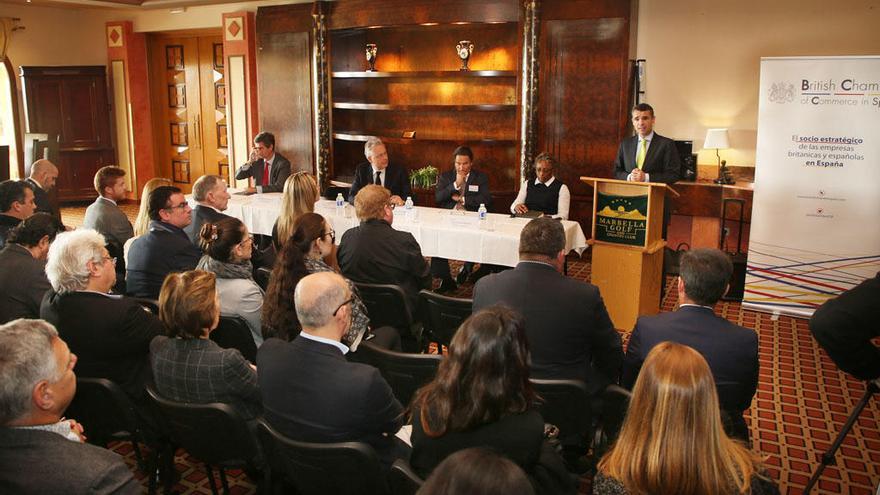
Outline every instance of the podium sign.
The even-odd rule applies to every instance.
[[[625,196],[606,194],[599,192],[597,194],[594,240],[629,245],[644,246],[647,229],[647,221],[648,195],[636,196]]]

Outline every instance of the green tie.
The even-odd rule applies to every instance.
[[[643,167],[647,149],[647,140],[643,139],[640,142],[640,146],[636,158],[636,162],[637,168],[641,170]]]

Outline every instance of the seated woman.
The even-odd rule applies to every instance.
[[[321,215],[314,213],[305,213],[298,219],[293,236],[284,245],[271,275],[263,311],[264,325],[264,337],[274,336],[289,340],[296,336],[300,328],[293,305],[293,292],[299,280],[308,274],[335,270],[324,260],[328,258],[335,259],[335,233]],[[362,338],[368,338],[375,344],[385,348],[400,349],[400,337],[398,332],[390,327],[383,327],[370,332],[369,326],[370,322],[365,305],[360,297],[356,287],[350,280],[346,279],[354,299],[352,306],[352,323],[342,342],[355,351]],[[288,329],[294,329],[292,335]]]
[[[558,455],[544,445],[544,422],[540,414],[530,409],[537,397],[529,380],[529,351],[521,316],[506,307],[493,306],[473,314],[460,327],[451,342],[448,355],[440,364],[436,377],[417,392],[411,406],[412,422],[412,453],[410,462],[416,472],[425,477],[445,459],[457,451],[473,447],[486,447],[494,450],[515,462],[531,477],[538,493],[574,493],[574,486]]]
[[[261,315],[263,304],[263,291],[253,279],[253,268],[250,260],[253,253],[253,239],[246,227],[239,219],[229,217],[214,223],[206,223],[200,232],[200,245],[204,253],[196,268],[214,273],[217,277],[217,286],[220,299],[221,315],[226,316],[240,316],[247,322],[257,348],[263,343],[261,328]]]
[[[175,401],[203,403],[220,402],[229,404],[242,414],[245,420],[254,420],[261,412],[261,398],[257,380],[256,368],[249,364],[237,349],[222,349],[209,338],[210,333],[218,326],[220,314],[220,299],[217,292],[215,274],[204,271],[195,270],[186,272],[170,274],[165,280],[161,289],[159,301],[160,308],[159,315],[166,328],[168,336],[156,336],[150,344],[150,357],[156,390],[163,396]]]
[[[438,466],[417,492],[417,495],[447,495],[470,494],[493,495],[534,495],[533,487],[523,470],[510,460],[492,451],[482,448],[469,448],[451,455]]]
[[[302,214],[313,212],[315,203],[319,197],[319,191],[315,177],[309,173],[300,171],[288,177],[284,185],[280,211],[272,232],[272,239],[276,252],[280,252],[284,243],[294,234],[296,221]]]
[[[724,433],[713,376],[705,359],[692,348],[672,342],[663,342],[650,351],[633,389],[633,395],[617,441],[609,452],[601,459],[593,485],[593,493],[615,495],[647,493],[672,493],[684,495],[711,494],[779,494],[776,485],[762,474],[760,460],[742,444],[731,439]]]

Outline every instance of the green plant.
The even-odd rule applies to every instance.
[[[412,186],[427,189],[435,186],[439,172],[437,168],[430,165],[424,166],[426,167],[411,171],[409,176]]]

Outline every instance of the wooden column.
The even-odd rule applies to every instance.
[[[330,75],[329,51],[328,44],[329,40],[327,23],[329,7],[325,1],[316,1],[313,8],[312,60],[311,64],[312,72],[312,84],[315,142],[316,175],[320,191],[323,193],[329,183],[331,147],[331,125],[330,90],[331,86]]]
[[[521,143],[520,164],[520,180],[525,180],[534,158],[537,139],[538,82],[539,62],[538,58],[539,22],[539,0],[524,0],[523,5],[522,35],[521,100],[521,106],[520,139]]]

